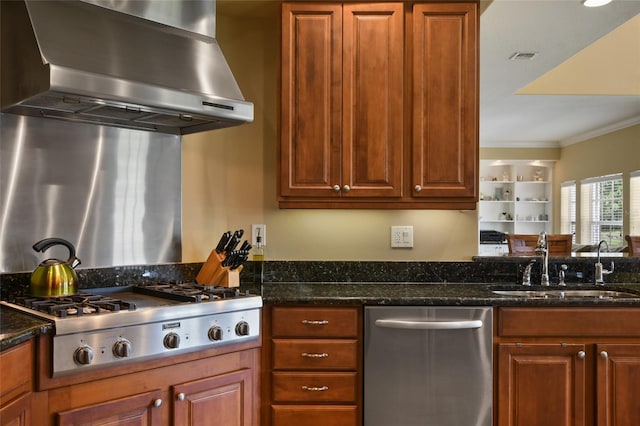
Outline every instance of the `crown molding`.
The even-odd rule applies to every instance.
[[[640,124],[640,116],[636,116],[596,129],[560,141],[559,146],[564,147],[607,134],[630,127],[635,125]]]

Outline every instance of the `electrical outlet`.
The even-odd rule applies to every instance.
[[[413,226],[391,226],[391,247],[394,248],[400,247],[401,248],[413,248]]]
[[[257,240],[257,236],[260,235],[261,239],[261,244],[262,246],[266,246],[266,224],[253,224],[251,225],[252,233],[252,243],[251,243],[253,247],[257,247],[258,245]]]

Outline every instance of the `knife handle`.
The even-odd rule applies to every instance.
[[[230,231],[224,232],[218,243],[215,249],[216,252],[221,253],[223,252],[225,248],[232,236]]]
[[[235,231],[231,239],[231,240],[227,245],[225,249],[225,253],[228,255],[233,251],[234,251],[237,245],[240,241],[244,232],[242,229],[240,229]]]

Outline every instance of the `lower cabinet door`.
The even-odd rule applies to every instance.
[[[160,426],[163,424],[162,419],[162,412],[160,408],[163,403],[160,390],[148,392],[102,403],[90,405],[58,413],[57,418],[57,425],[62,426],[78,425],[89,426],[95,425],[150,426]]]
[[[174,409],[174,426],[199,426],[203,425],[212,426],[250,426],[254,425],[253,412],[253,389],[252,372],[249,368],[229,373],[177,385],[173,387]]]
[[[584,426],[586,421],[586,380],[585,344],[526,344],[500,344],[498,352],[498,426],[537,426],[541,425],[566,426]]]
[[[29,393],[5,405],[0,408],[0,426],[27,426],[31,424],[31,394]]]
[[[633,426],[638,424],[640,417],[640,367],[640,344],[598,344],[596,348],[597,415],[597,426]]]
[[[325,426],[329,425],[334,426],[357,426],[357,406],[320,406],[304,405],[288,406],[272,405],[272,426]]]

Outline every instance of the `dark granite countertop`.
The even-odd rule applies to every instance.
[[[361,305],[379,305],[472,306],[620,306],[640,306],[640,284],[619,284],[597,287],[598,290],[630,291],[638,296],[630,298],[606,298],[586,297],[574,298],[501,296],[492,293],[491,289],[537,290],[579,289],[596,288],[592,286],[545,287],[537,286],[526,287],[522,286],[479,283],[327,283],[310,283],[275,283],[263,284],[262,295],[265,304],[321,304],[338,305],[342,304]]]
[[[522,290],[543,289],[539,286],[528,287],[501,284],[469,283],[367,283],[306,282],[308,283],[267,283],[262,286],[262,296],[266,304],[381,305],[466,306],[633,306],[640,307],[640,284],[611,284],[597,289],[607,290],[630,291],[638,296],[634,298],[601,299],[592,297],[586,298],[527,298],[492,294],[491,289],[501,288]],[[51,332],[54,326],[46,321],[23,313],[4,305],[0,305],[0,351],[7,349],[40,334]],[[562,288],[553,286],[543,290]],[[591,286],[581,286],[577,288],[594,288]],[[577,287],[568,285],[568,290]]]
[[[262,293],[265,303],[295,304],[426,305],[545,306],[640,306],[640,258],[615,258],[615,273],[607,276],[606,289],[628,289],[638,294],[638,298],[624,299],[601,299],[591,298],[575,299],[510,297],[494,295],[489,288],[493,286],[511,286],[520,281],[523,268],[531,259],[510,257],[479,257],[471,261],[445,262],[430,262],[284,261],[247,262],[241,276],[241,290]],[[96,288],[133,285],[162,280],[188,281],[194,279],[203,263],[185,263],[187,264],[139,265],[79,270],[80,289],[89,290]],[[52,332],[53,325],[2,305],[0,309],[0,351],[40,334]],[[556,279],[560,262],[567,265],[566,277],[568,282],[586,286],[593,281],[593,259],[567,258],[549,258],[549,266],[552,276]],[[29,292],[29,273],[0,274],[0,300],[10,301]],[[532,282],[540,282],[539,268],[533,268]]]
[[[7,306],[0,305],[0,351],[10,348],[31,338],[40,334],[44,334],[52,331],[53,325],[49,322],[24,313]]]

